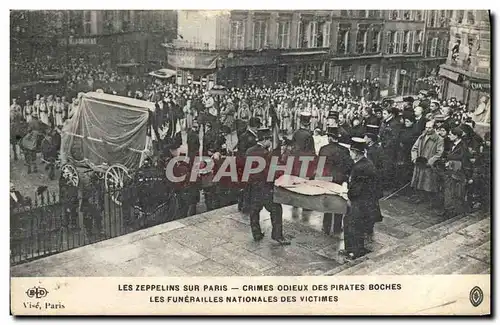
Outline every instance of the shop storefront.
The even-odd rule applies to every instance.
[[[491,89],[490,80],[478,78],[474,78],[449,69],[447,65],[444,65],[440,67],[439,75],[442,79],[442,87],[441,91],[445,99],[448,99],[454,97],[459,101],[465,102],[470,110],[474,110],[479,103],[481,97],[486,96],[489,98]]]

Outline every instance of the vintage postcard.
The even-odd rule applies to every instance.
[[[10,10],[10,240],[11,314],[18,315],[491,315],[491,46],[490,11],[486,9],[398,10]]]

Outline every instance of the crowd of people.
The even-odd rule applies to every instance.
[[[85,80],[90,90],[147,100],[155,103],[155,136],[157,147],[165,159],[171,158],[184,143],[187,147],[186,155],[195,156],[203,142],[203,154],[218,158],[228,155],[252,155],[259,143],[266,151],[270,146],[270,129],[278,122],[282,156],[308,154],[332,158],[331,167],[338,177],[337,183],[352,182],[353,176],[363,183],[362,169],[373,171],[374,187],[370,200],[378,201],[385,193],[405,191],[413,202],[427,201],[437,208],[439,213],[451,217],[479,206],[489,208],[490,190],[490,133],[481,138],[475,131],[474,109],[454,98],[439,100],[434,86],[414,97],[408,96],[398,103],[391,99],[381,99],[377,81],[303,81],[295,84],[275,83],[271,85],[223,89],[218,96],[201,85],[179,85],[158,79],[148,82],[136,77],[122,77],[104,65],[90,66],[75,58],[60,70],[68,76],[68,88]],[[11,107],[11,121],[23,121],[32,127],[34,120],[48,129],[47,135],[54,137],[78,107],[78,95],[69,100],[62,94],[37,94],[32,100],[28,100],[21,106],[14,98]],[[259,194],[255,204],[256,191],[244,190],[233,194],[239,197],[240,208],[251,213],[252,232],[256,241],[261,237],[257,214],[263,206],[270,209],[276,231],[273,238],[287,244],[281,232],[281,210],[269,201],[269,196]],[[347,245],[347,255],[358,257],[363,249],[359,243],[359,227],[364,227],[363,236],[372,232],[374,222],[383,220],[377,202],[375,210],[359,213],[370,214],[371,226],[352,224],[346,228],[354,229],[356,240]],[[215,186],[203,190],[211,209],[218,208],[231,190]],[[192,208],[199,199],[199,188],[186,197],[184,215],[195,214]],[[343,160],[339,163],[336,149],[327,149],[333,143],[335,148],[351,148],[351,158],[343,151]],[[136,86],[117,90],[111,84],[118,79]],[[354,167],[365,156],[371,165],[361,166]],[[338,229],[340,216],[335,215],[333,229]],[[199,125],[204,125],[204,139],[199,138]],[[32,157],[27,157],[29,171],[32,172]]]

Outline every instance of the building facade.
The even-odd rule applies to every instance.
[[[444,98],[447,99],[454,97],[468,105],[469,110],[474,110],[478,105],[482,97],[490,98],[490,91],[491,69],[490,61],[491,49],[490,18],[488,10],[455,10],[452,15],[448,56],[446,62],[440,66],[439,74],[441,78],[441,92]]]
[[[98,55],[106,54],[114,66],[116,64],[145,63],[151,60],[164,61],[165,57],[164,49],[161,44],[176,37],[177,28],[176,23],[177,16],[174,11],[130,10],[68,10],[64,11],[45,11],[53,16],[53,20],[59,34],[59,47],[66,47],[68,52],[91,53]]]
[[[232,86],[278,82],[293,82],[298,79],[317,80],[379,79],[383,95],[390,96],[414,93],[417,79],[434,70],[445,61],[449,29],[447,20],[438,20],[441,11],[433,10],[344,10],[320,11],[228,11],[224,12],[178,11],[178,33],[181,38],[167,47],[169,63],[178,70],[178,83],[184,83],[196,80],[206,80]],[[433,21],[427,29],[426,21]],[[448,18],[448,11],[443,11]]]

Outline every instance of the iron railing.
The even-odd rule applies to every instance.
[[[47,192],[35,196],[35,200],[22,206],[11,209],[10,223],[10,253],[12,265],[19,264],[43,257],[69,250],[119,236],[145,228],[172,221],[181,217],[178,213],[177,193],[173,191],[161,192],[161,195],[145,195],[140,186],[134,185],[124,189],[103,189],[98,186],[88,190],[83,193],[75,187],[61,187],[59,195]]]

